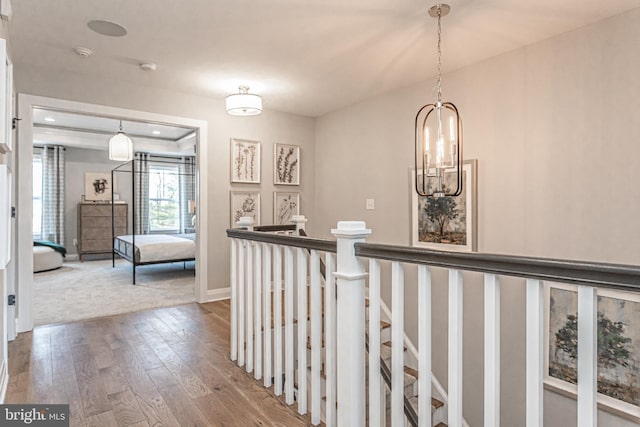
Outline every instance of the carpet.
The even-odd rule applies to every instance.
[[[141,266],[136,269],[136,285],[132,285],[132,265],[124,260],[117,260],[115,268],[111,266],[111,260],[65,262],[61,268],[51,271],[34,274],[33,299],[34,326],[79,320],[137,311],[153,308],[183,304],[195,301],[195,285],[194,262],[188,262],[186,271],[181,263],[162,264]]]

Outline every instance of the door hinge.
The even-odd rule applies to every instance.
[[[19,118],[16,117],[12,119],[12,128],[14,131],[17,127],[18,123],[18,121],[20,121],[23,119]]]
[[[16,301],[15,295],[11,294],[13,295],[8,295],[8,305],[11,306],[15,305],[15,299]]]

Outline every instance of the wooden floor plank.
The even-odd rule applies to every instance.
[[[70,405],[70,425],[79,427],[98,426],[102,427],[119,426],[125,427],[262,425],[299,426],[310,424],[308,418],[295,414],[295,407],[288,407],[229,359],[229,302],[217,302],[200,305],[193,304],[119,315],[92,320],[38,327],[31,333],[20,334],[8,347],[10,377],[5,403],[66,403]]]

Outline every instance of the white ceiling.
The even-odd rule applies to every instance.
[[[378,94],[423,80],[435,74],[435,20],[427,16],[427,9],[437,1],[412,0],[120,0],[19,0],[13,2],[14,14],[10,29],[15,63],[69,71],[206,96],[221,97],[237,91],[238,84],[249,84],[252,91],[263,96],[265,108],[312,116],[318,116]],[[453,10],[443,21],[444,70],[452,70],[591,23],[639,6],[640,0],[448,0]],[[118,22],[128,30],[128,36],[120,38],[103,37],[88,29],[86,23],[94,18]],[[77,46],[92,48],[94,55],[84,60],[74,54],[72,48]],[[140,62],[156,62],[159,68],[155,73],[143,72],[137,67]]]

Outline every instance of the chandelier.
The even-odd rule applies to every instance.
[[[417,193],[421,196],[431,196],[436,197],[461,195],[463,183],[462,170],[462,123],[458,110],[454,104],[449,102],[442,102],[442,79],[441,18],[449,13],[451,6],[444,4],[438,4],[430,8],[429,15],[437,19],[437,50],[438,54],[437,73],[437,98],[435,103],[425,105],[418,111],[415,121],[415,184]]]

